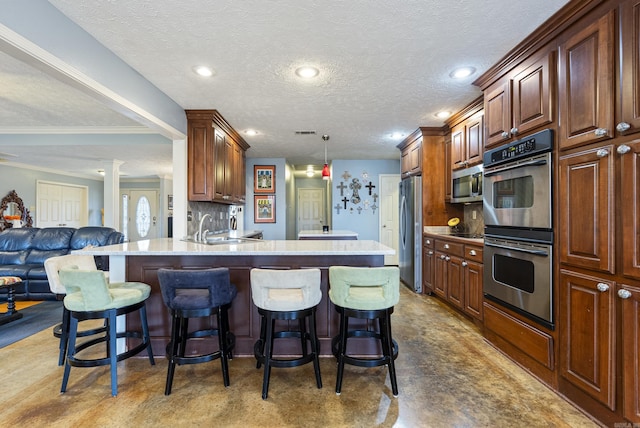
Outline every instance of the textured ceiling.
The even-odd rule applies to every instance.
[[[433,115],[440,110],[457,111],[481,94],[471,83],[568,1],[564,0],[503,0],[467,1],[459,0],[309,1],[165,0],[49,0],[57,8],[185,109],[217,109],[236,130],[257,129],[260,135],[245,138],[250,145],[247,157],[281,157],[296,165],[318,164],[324,161],[323,133],[332,136],[327,145],[330,159],[398,159],[397,141],[389,137],[394,131],[408,135],[420,126],[442,126],[444,122]],[[62,129],[62,133],[77,127],[91,134],[106,128],[139,131],[140,125],[58,81],[5,55],[0,55],[0,134],[9,129]],[[0,152],[18,155],[7,160],[81,173],[88,168],[87,159],[99,161],[114,151],[112,145],[94,143],[83,147],[52,145],[47,153],[60,159],[45,166],[47,155],[31,161],[34,150],[24,145],[0,144]],[[162,143],[141,148],[132,143],[119,146],[118,159],[129,160],[120,168],[132,177],[171,174],[171,145]],[[293,72],[300,65],[312,65],[320,69],[319,78],[302,82]],[[448,76],[454,68],[465,65],[476,67],[476,74],[457,82]],[[214,68],[214,76],[205,80],[193,73],[192,67],[203,64]],[[318,136],[295,136],[296,130],[315,130]],[[72,162],[78,156],[85,161]]]

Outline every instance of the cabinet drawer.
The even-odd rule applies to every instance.
[[[468,245],[465,245],[465,250],[464,257],[466,260],[473,261],[480,263],[483,263],[483,248],[481,247],[472,246]]]
[[[424,236],[423,239],[423,247],[426,248],[434,248],[435,243],[435,239],[433,237],[429,236]]]
[[[435,246],[436,250],[442,252],[452,255],[458,256],[460,257],[464,257],[464,244],[449,241],[435,240]]]

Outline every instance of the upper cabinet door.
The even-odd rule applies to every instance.
[[[614,23],[615,12],[611,11],[571,37],[559,47],[559,84],[561,120],[560,125],[560,149],[566,149],[614,137]]]
[[[213,178],[213,128],[210,120],[189,120],[188,125],[188,197],[189,201],[209,201],[213,200],[213,191],[214,187]]]
[[[622,80],[620,85],[621,89],[620,93],[621,99],[621,112],[616,127],[618,132],[625,134],[640,132],[640,0],[629,0],[621,5],[621,11],[620,15],[621,19],[621,70]]]
[[[551,71],[555,62],[555,51],[544,55],[520,72],[514,77],[512,85],[513,91],[513,125],[510,132],[514,137],[552,122],[553,116],[553,105],[554,99],[552,95],[553,84]]]
[[[511,80],[497,83],[488,88],[485,92],[485,106],[484,110],[485,132],[485,147],[491,147],[507,141],[511,138],[511,89],[510,91]]]

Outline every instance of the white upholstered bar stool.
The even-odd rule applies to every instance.
[[[316,329],[316,309],[322,298],[320,287],[321,278],[320,269],[301,269],[279,270],[253,268],[251,272],[251,281],[252,299],[261,317],[261,326],[260,337],[256,342],[254,348],[254,354],[257,360],[257,369],[264,363],[262,398],[266,399],[268,394],[271,367],[287,368],[294,367],[313,362],[317,386],[322,389],[322,383],[319,362],[319,350],[320,346]],[[274,341],[281,338],[299,338],[301,342],[301,356],[292,358],[273,358]],[[288,325],[290,321],[298,320],[298,331],[287,328],[276,331],[276,320],[283,321]],[[310,344],[311,352],[306,348]],[[310,322],[307,328],[306,319]]]
[[[59,272],[64,269],[71,268],[75,268],[85,271],[98,271],[94,257],[90,255],[81,255],[69,254],[67,255],[51,257],[45,260],[44,265],[51,292],[55,294],[59,300],[62,300],[66,294],[66,290],[60,279]],[[68,346],[68,342],[70,323],[69,310],[63,305],[62,322],[53,328],[53,335],[60,338],[59,349],[59,356],[58,365],[62,366],[64,363]],[[109,283],[108,278],[108,272],[102,272],[105,276],[109,288],[130,288],[140,290],[145,296],[145,300],[149,295],[149,289],[137,282],[127,282]],[[90,336],[105,331],[105,327],[96,328],[78,331],[77,336],[80,337]]]

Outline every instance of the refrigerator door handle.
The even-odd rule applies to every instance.
[[[406,198],[403,192],[400,207],[400,238],[403,250],[405,247],[406,249],[407,228],[406,209],[407,211],[406,202]]]

